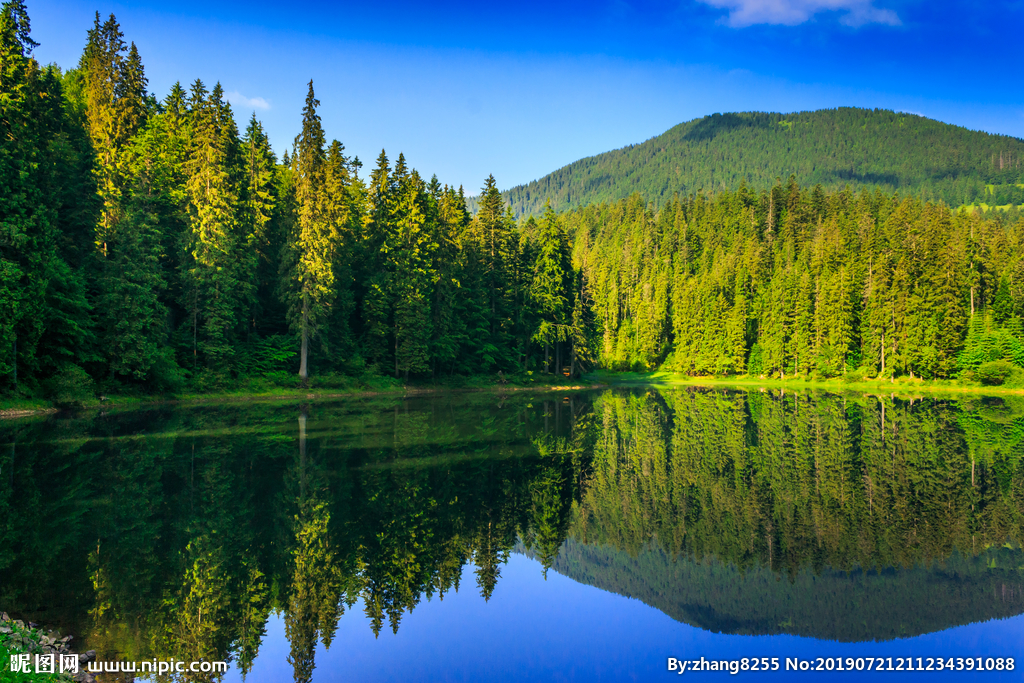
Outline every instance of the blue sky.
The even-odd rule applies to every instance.
[[[307,81],[313,78],[328,138],[337,138],[369,168],[383,147],[393,160],[401,150],[414,168],[475,194],[489,172],[502,188],[530,181],[576,159],[650,138],[687,119],[724,111],[791,111],[850,105],[904,110],[972,128],[1024,137],[1024,100],[1019,42],[1024,23],[1024,1],[942,2],[919,0],[681,0],[489,3],[329,2],[179,2],[72,0],[27,0],[39,60],[67,67],[76,65],[95,11],[116,14],[127,40],[138,44],[152,89],[162,100],[175,80],[220,82],[230,95],[241,127],[253,111],[264,123],[279,154],[297,134]]]

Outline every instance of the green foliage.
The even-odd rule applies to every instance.
[[[978,316],[971,324],[965,341],[964,348],[958,359],[958,366],[962,373],[972,373],[976,375],[981,365],[997,361],[1004,361],[1024,368],[1024,334],[1019,319],[1010,319],[1005,327],[996,325],[994,316]]]
[[[94,382],[85,370],[75,364],[66,364],[51,377],[43,383],[44,394],[58,407],[65,408],[81,406],[83,402],[92,399],[94,394]]]
[[[1016,306],[1018,261],[1013,245],[1021,244],[1024,224],[1001,217],[986,217],[875,192],[826,192],[820,187],[804,189],[792,179],[756,196],[744,186],[713,198],[702,195],[673,199],[654,213],[636,196],[569,212],[563,216],[602,337],[597,362],[608,369],[662,367],[695,375],[749,374],[838,378],[861,366],[868,375],[948,378],[995,357],[1018,358],[1021,337],[1009,312]],[[998,327],[989,311],[999,310],[1006,324]]]
[[[621,200],[636,192],[657,205],[666,206],[676,194],[717,193],[746,184],[757,191],[770,189],[778,177],[792,174],[806,186],[819,184],[833,192],[847,186],[856,191],[878,187],[886,192],[944,202],[955,207],[981,199],[991,204],[1021,204],[1019,183],[1024,182],[1024,142],[1013,137],[983,133],[909,114],[877,109],[839,108],[789,114],[755,112],[716,114],[683,123],[647,141],[574,162],[538,180],[508,190],[505,195],[518,216],[539,215],[548,200],[556,211]]]
[[[1013,364],[1004,360],[997,360],[984,363],[978,366],[974,373],[975,377],[983,384],[991,386],[1002,385],[1006,380],[1010,378],[1018,368]]]
[[[241,372],[249,376],[259,375],[268,376],[273,373],[293,369],[293,360],[298,353],[296,339],[290,335],[274,335],[269,337],[260,339],[247,345],[242,352],[239,367]]]
[[[399,153],[393,167],[383,150],[367,179],[360,178],[361,163],[324,132],[311,82],[294,146],[278,164],[265,131],[254,115],[241,135],[219,85],[173,86],[160,105],[150,93],[141,57],[114,17],[95,19],[77,70],[38,67],[24,5],[10,2],[0,18],[0,134],[8,141],[0,158],[0,393],[11,396],[44,395],[43,383],[69,364],[85,370],[100,386],[130,393],[231,387],[235,381],[277,383],[286,369],[295,369],[290,349],[296,338],[300,380],[345,374],[362,381],[371,375],[452,382],[454,376],[579,375],[596,367],[647,371],[661,366],[690,374],[843,377],[854,368],[882,377],[966,378],[990,360],[1024,363],[1024,224],[1016,211],[987,214],[951,211],[934,197],[955,204],[985,192],[991,200],[1021,179],[1019,142],[890,112],[847,109],[791,115],[751,114],[717,116],[691,122],[639,146],[575,164],[523,194],[520,187],[504,197],[489,175],[470,215],[464,191],[424,178]],[[780,167],[793,172],[784,184],[775,178]]]

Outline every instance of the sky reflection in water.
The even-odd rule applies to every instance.
[[[655,680],[668,678],[667,658],[779,658],[783,668],[775,673],[742,672],[741,677],[844,677],[838,672],[795,674],[784,671],[786,657],[1016,657],[1024,655],[1024,552],[1024,400],[1015,397],[925,401],[875,396],[646,388],[558,396],[466,394],[412,399],[202,406],[0,422],[0,609],[70,632],[104,659],[231,659],[227,680],[266,681],[355,681]],[[1020,680],[1024,660],[1015,672],[874,672],[872,677]],[[685,673],[685,677],[728,677],[724,672]]]
[[[313,681],[434,681],[457,682],[486,681],[626,681],[673,680],[679,676],[666,670],[668,656],[733,659],[745,657],[780,657],[781,668],[778,672],[738,674],[743,678],[782,680],[796,677],[826,680],[904,680],[922,677],[928,680],[1019,680],[1021,672],[951,672],[786,673],[784,657],[844,657],[1013,656],[1024,660],[1024,615],[962,626],[916,637],[875,643],[846,643],[787,635],[743,636],[714,633],[674,620],[639,601],[583,585],[550,571],[545,582],[539,562],[513,553],[489,603],[471,589],[423,603],[405,617],[398,635],[385,630],[375,640],[360,603],[339,621],[337,635],[329,651],[319,644]],[[261,651],[246,681],[283,681],[292,679],[282,615],[272,615]],[[731,674],[719,672],[685,673],[680,680],[729,678]],[[472,587],[472,568],[464,569],[463,586]],[[243,679],[235,669],[225,679],[232,683]]]

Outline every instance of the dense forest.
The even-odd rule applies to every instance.
[[[553,216],[522,229],[511,218],[492,178],[487,178],[475,217],[466,211],[464,192],[421,177],[400,154],[393,164],[383,150],[366,178],[360,177],[361,162],[323,131],[312,81],[302,113],[302,128],[291,149],[278,161],[259,121],[252,117],[241,131],[220,85],[175,85],[161,101],[148,92],[143,62],[134,43],[127,43],[115,18],[95,20],[78,67],[64,71],[36,63],[25,4],[10,0],[0,14],[2,44],[0,202],[0,392],[15,396],[73,396],[102,392],[215,388],[247,377],[374,374],[400,377],[541,370],[578,373],[588,345],[579,343],[588,326],[566,236]]]
[[[820,186],[802,188],[793,179],[756,194],[743,185],[736,191],[674,199],[654,212],[638,194],[611,204],[595,204],[562,215],[599,329],[597,356],[605,367],[622,369],[662,367],[691,374],[746,374],[767,376],[975,378],[996,383],[1024,364],[1024,219],[1015,212],[999,214],[966,211],[874,191],[826,193]]]
[[[279,160],[255,115],[240,129],[219,85],[175,85],[161,100],[148,91],[141,55],[124,37],[115,18],[95,19],[76,69],[37,64],[25,5],[12,0],[1,11],[0,202],[0,396],[11,399],[41,397],[68,404],[105,394],[216,390],[262,384],[335,386],[380,377],[434,381],[460,376],[579,375],[598,366],[613,370],[662,368],[695,375],[958,378],[993,383],[1024,381],[1024,222],[1018,209],[983,214],[895,194],[880,170],[867,182],[827,178],[797,167],[807,185],[735,175],[709,185],[736,189],[665,196],[659,189],[557,213],[558,200],[519,221],[489,176],[471,214],[464,191],[422,177],[400,153],[393,163],[383,150],[369,172],[322,128],[312,81],[301,113],[302,131]],[[944,178],[919,152],[923,144],[933,159],[955,159],[960,176],[1010,186],[1021,174],[1019,142],[894,115],[843,110],[794,118],[784,127],[772,117],[712,118],[684,129],[707,145],[729,135],[755,135],[766,124],[808,140],[841,140],[864,158]],[[829,130],[887,130],[852,141]],[[738,136],[733,148],[751,154],[762,143]],[[772,175],[790,165],[768,154]]]
[[[600,202],[617,201],[637,192],[658,206],[668,203],[676,194],[713,193],[735,189],[743,182],[755,191],[768,190],[780,179],[794,174],[805,185],[821,184],[827,191],[875,189],[956,206],[978,202],[995,205],[1024,204],[1024,140],[978,132],[911,114],[876,109],[840,108],[787,114],[758,112],[715,114],[681,124],[645,142],[577,161],[540,179],[505,192],[517,216],[540,214],[546,201],[559,211]]]
[[[644,600],[672,616],[706,628],[746,633],[787,633],[848,640],[890,639],[1024,611],[1021,540],[1024,529],[1024,405],[1013,396],[959,402],[765,392],[688,390],[620,390],[542,398],[525,392],[444,394],[408,399],[380,397],[300,404],[251,403],[79,412],[0,422],[0,472],[18,485],[0,487],[0,603],[11,613],[62,628],[102,655],[136,661],[158,658],[231,659],[244,674],[253,664],[273,612],[282,613],[296,681],[309,681],[319,646],[349,647],[334,638],[339,618],[354,611],[376,633],[398,631],[417,605],[457,590],[490,599],[510,553],[527,552],[538,561],[537,572],[554,571]]]

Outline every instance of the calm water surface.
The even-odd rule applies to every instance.
[[[103,660],[228,660],[227,681],[588,681],[671,680],[667,658],[716,660],[779,657],[779,672],[740,672],[744,678],[1021,680],[1024,669],[1024,400],[1010,397],[953,401],[750,391],[648,388],[572,394],[465,394],[430,398],[207,406],[59,416],[0,422],[0,610],[76,634],[78,649],[95,648]],[[1016,658],[1014,672],[785,672],[786,658],[816,658],[913,657]],[[686,672],[688,678],[723,679],[731,673]]]

